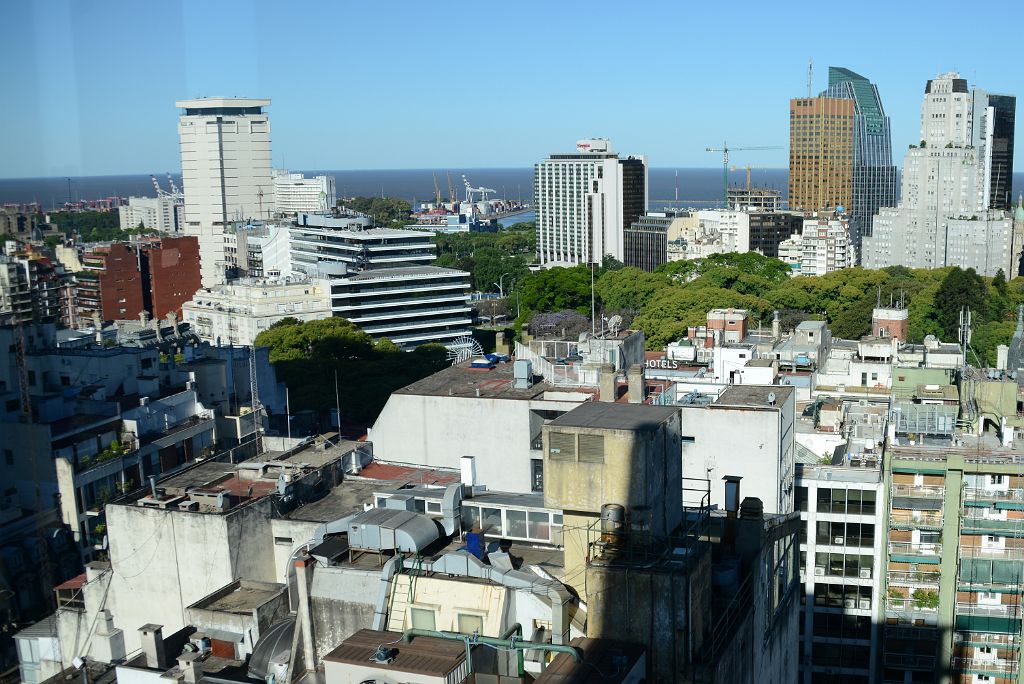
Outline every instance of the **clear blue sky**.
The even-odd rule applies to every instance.
[[[300,169],[524,167],[587,136],[611,136],[620,152],[647,154],[653,166],[713,166],[719,158],[703,150],[727,140],[733,145],[788,145],[788,98],[805,93],[807,58],[814,57],[814,91],[824,89],[828,65],[843,65],[876,81],[893,124],[893,148],[899,163],[908,143],[918,140],[918,112],[926,79],[953,68],[984,89],[1024,96],[1024,81],[1019,40],[1024,4],[999,0],[972,10],[961,2],[621,2],[519,1],[511,2],[291,2],[47,0],[0,2],[0,80],[4,92],[0,120],[0,177],[119,174],[179,170],[174,99],[207,94],[271,97],[274,164]],[[786,150],[734,154],[736,163],[786,167]],[[1024,171],[1024,142],[1016,144],[1016,168]]]

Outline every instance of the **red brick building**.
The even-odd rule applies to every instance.
[[[181,305],[190,299],[200,287],[198,240],[195,236],[154,238],[137,245],[121,242],[91,249],[84,253],[81,258],[83,269],[76,277],[76,304],[78,325],[88,325],[95,311],[104,321],[135,319],[144,311],[152,318],[164,319],[173,310],[181,319]]]
[[[200,261],[197,237],[192,236],[180,237],[164,237],[144,243],[140,249],[140,263],[143,280],[143,295],[146,309],[152,317],[163,319],[173,310],[180,321],[182,317],[181,307],[184,302],[189,301],[201,286]]]

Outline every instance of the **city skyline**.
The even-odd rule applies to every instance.
[[[1014,63],[1012,41],[942,41],[950,28],[941,5],[923,16],[910,7],[880,4],[853,14],[826,7],[742,20],[742,10],[654,5],[641,15],[608,5],[523,7],[401,7],[384,26],[378,7],[315,5],[302,16],[262,2],[205,6],[187,1],[148,6],[59,2],[3,6],[0,15],[6,26],[21,27],[0,49],[5,79],[12,93],[0,135],[0,178],[138,173],[178,166],[174,101],[199,95],[234,95],[272,99],[274,167],[356,169],[474,167],[525,167],[569,141],[592,135],[613,138],[619,147],[649,156],[652,167],[714,167],[719,160],[705,146],[781,146],[780,150],[734,155],[733,164],[785,168],[789,99],[807,94],[807,58],[814,59],[813,94],[826,89],[828,66],[847,67],[876,83],[891,121],[894,161],[918,136],[921,83],[953,68],[995,93],[1019,94],[1024,77],[1007,66]],[[842,34],[872,40],[796,41],[766,41],[771,36],[821,31],[832,20]],[[614,57],[630,40],[643,42],[642,62]],[[235,49],[217,36],[222,29],[238,37]],[[1014,6],[999,2],[990,16],[999,16]]]

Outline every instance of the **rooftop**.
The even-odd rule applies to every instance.
[[[444,275],[469,275],[469,273],[461,270],[435,266],[413,265],[411,266],[403,266],[383,268],[375,268],[355,274],[345,276],[348,281],[363,281],[397,279],[404,279],[416,277],[426,277]]]
[[[548,425],[555,427],[595,428],[621,430],[640,430],[649,431],[655,429],[667,420],[680,413],[677,407],[656,406],[643,404],[625,404],[605,402],[584,402],[570,411],[551,421]]]
[[[462,642],[426,637],[417,637],[408,643],[403,643],[401,633],[364,629],[355,633],[324,657],[324,661],[405,673],[443,677],[459,666],[465,659],[465,646]],[[392,659],[389,663],[379,663],[373,660],[373,656],[382,645],[388,645]]]
[[[189,608],[247,615],[272,600],[286,591],[285,585],[276,583],[247,580],[238,580],[193,603]]]
[[[262,99],[235,97],[201,97],[201,98],[178,100],[174,103],[176,108],[185,109],[262,107],[270,105],[271,99]]]
[[[570,684],[603,683],[612,684],[635,680],[630,676],[635,665],[642,660],[646,649],[642,645],[605,639],[598,639],[577,637],[569,643],[583,653],[583,662],[577,663],[569,654],[557,653],[540,676],[535,680],[535,684]]]
[[[776,405],[787,402],[795,391],[792,386],[780,385],[738,385],[734,384],[728,386],[722,393],[719,398],[712,406],[761,407],[768,408],[772,406],[769,402],[769,395],[774,394]]]
[[[471,361],[466,361],[447,368],[395,391],[394,394],[491,398],[527,400],[542,398],[545,391],[553,391],[559,389],[545,382],[538,382],[528,389],[517,389],[513,387],[513,363],[499,363],[489,370],[471,369]]]

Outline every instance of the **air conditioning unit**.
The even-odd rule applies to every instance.
[[[844,537],[838,536],[834,538],[833,543],[836,545],[842,545],[846,542],[845,541]]]
[[[824,566],[815,566],[814,571],[814,575],[817,576],[824,576],[825,574],[825,570]]]
[[[871,579],[871,568],[861,568],[859,572],[860,578],[865,579]]]
[[[871,603],[870,599],[865,599],[863,598],[858,600],[858,608],[864,610],[869,610],[871,607]]]
[[[844,608],[852,609],[857,607],[857,599],[853,598],[848,598],[843,601]]]

